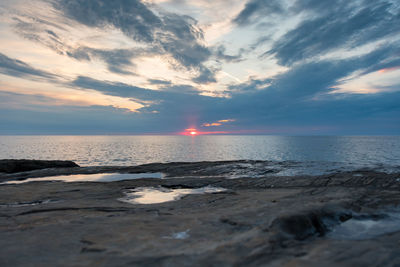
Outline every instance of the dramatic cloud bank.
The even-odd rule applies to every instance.
[[[208,133],[259,134],[400,134],[400,17],[400,2],[393,0],[366,1],[275,0],[222,1],[154,0],[36,0],[3,0],[0,6],[0,134],[174,134],[189,128],[196,128]]]

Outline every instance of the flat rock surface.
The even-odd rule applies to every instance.
[[[7,173],[13,173],[29,171],[48,168],[60,168],[75,167],[79,167],[77,164],[71,161],[51,160],[33,160],[21,159],[17,160],[11,159],[0,160],[0,172]]]
[[[114,172],[136,173],[145,172],[163,172],[168,176],[164,179],[138,179],[104,183],[98,182],[36,182],[0,185],[0,266],[157,266],[180,266],[184,265],[207,266],[393,266],[400,266],[400,230],[396,229],[371,237],[356,240],[336,238],[330,234],[339,225],[356,218],[368,218],[378,222],[392,212],[396,212],[400,201],[400,175],[380,173],[369,171],[345,172],[320,176],[274,177],[269,171],[266,177],[230,179],[225,171],[215,172],[218,167],[227,163],[203,163],[152,164],[133,167],[104,167],[47,169],[14,174],[0,174],[0,179],[4,181],[63,174]],[[143,187],[186,188],[199,188],[206,186],[223,187],[228,191],[210,194],[188,195],[177,201],[146,205],[125,203],[119,200],[126,190]],[[239,166],[244,162],[229,162]]]

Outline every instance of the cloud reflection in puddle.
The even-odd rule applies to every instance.
[[[189,189],[171,189],[160,187],[141,187],[133,189],[128,190],[124,192],[125,197],[118,199],[119,201],[126,202],[132,204],[153,204],[166,202],[178,200],[186,195],[193,194],[217,193],[226,191],[227,189],[215,187],[207,186],[206,187]]]

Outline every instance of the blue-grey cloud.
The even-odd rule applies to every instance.
[[[96,50],[92,50],[92,55],[101,59],[105,62],[106,62],[108,67],[109,71],[116,73],[123,74],[133,74],[132,72],[127,70],[127,69],[132,67],[135,66],[132,61],[132,59],[135,55],[132,50],[124,49],[104,50],[100,50],[98,49]]]
[[[285,102],[292,101],[296,102],[300,98],[305,97],[310,98],[322,93],[330,92],[332,87],[340,84],[340,80],[356,72],[360,72],[363,75],[380,69],[385,66],[388,66],[392,61],[397,62],[400,58],[400,53],[397,58],[392,56],[399,51],[397,44],[382,46],[380,48],[361,56],[356,56],[351,58],[338,60],[331,60],[313,61],[308,63],[295,65],[288,71],[278,75],[271,79],[266,79],[260,80],[254,79],[240,85],[230,87],[240,94],[245,93],[252,93],[251,89],[257,89],[252,91],[259,96],[263,95],[270,99],[277,97],[281,97]],[[274,99],[272,102],[276,102]]]
[[[242,83],[229,86],[229,89],[231,93],[236,94],[245,94],[261,90],[265,90],[266,88],[270,86],[274,79],[269,78],[265,79],[257,79],[251,78],[247,81]]]
[[[353,1],[353,3],[349,3],[349,1],[343,0],[332,0],[328,1],[310,0],[297,0],[294,4],[290,9],[295,12],[297,13],[305,11],[310,12],[310,11],[314,12],[318,14],[322,14],[329,13],[333,10],[341,9],[342,7],[347,6],[350,4],[358,6],[360,5],[360,1]]]
[[[220,45],[215,49],[215,53],[214,53],[217,60],[221,60],[227,62],[239,62],[243,60],[242,58],[242,54],[246,51],[243,51],[246,49],[240,49],[239,53],[236,55],[230,55],[226,54],[226,47],[222,45]]]
[[[8,127],[0,127],[0,134],[107,134],[130,133],[137,133],[132,125],[132,114],[112,107],[96,106],[83,107],[71,106],[56,107],[43,105],[41,109],[35,110],[18,109],[20,110],[0,108],[0,122]],[[144,128],[149,128],[144,121]]]
[[[203,33],[195,20],[190,17],[161,11],[155,12],[151,7],[138,0],[95,1],[91,0],[47,0],[52,2],[62,17],[52,25],[50,21],[31,19],[19,16],[15,19],[17,29],[24,37],[52,48],[55,52],[83,61],[100,60],[106,63],[110,72],[127,75],[135,75],[135,68],[140,68],[135,59],[142,57],[167,55],[173,68],[189,70],[194,74],[189,79],[197,83],[210,83],[216,81],[216,74],[225,62],[236,63],[257,47],[272,42],[272,48],[266,53],[276,58],[279,64],[287,66],[285,71],[273,77],[265,78],[253,77],[243,83],[229,86],[224,93],[227,97],[213,97],[201,95],[196,87],[184,84],[175,84],[174,77],[160,77],[147,80],[149,84],[157,85],[158,91],[119,82],[96,79],[85,73],[69,82],[57,81],[58,85],[72,87],[77,90],[95,90],[106,95],[122,97],[146,105],[134,113],[112,107],[99,106],[81,107],[51,105],[52,100],[43,96],[9,95],[0,92],[0,125],[7,125],[7,129],[0,129],[0,133],[99,133],[152,133],[176,132],[187,127],[234,117],[235,122],[221,126],[221,130],[243,130],[247,129],[264,130],[275,129],[275,133],[286,133],[285,129],[291,128],[291,134],[303,133],[300,129],[322,129],[317,133],[342,134],[400,134],[400,82],[391,86],[374,84],[381,93],[366,95],[332,93],[334,88],[343,86],[343,79],[367,74],[382,69],[400,67],[400,47],[393,37],[399,34],[400,5],[391,0],[368,1],[364,0],[351,1],[339,0],[326,1],[310,0],[297,0],[291,7],[283,6],[287,1],[250,0],[233,21],[245,31],[245,26],[258,25],[250,29],[261,32],[257,40],[248,40],[251,45],[232,55],[226,53],[226,42],[214,47],[206,47],[203,42]],[[69,47],[65,41],[67,30],[58,28],[65,22],[65,16],[74,21],[74,27],[80,24],[96,28],[114,28],[141,44],[140,48],[124,49],[82,47]],[[0,54],[0,72],[11,76],[32,79],[52,79],[52,74],[35,68],[25,62]],[[301,22],[274,42],[274,34],[270,32],[264,18],[271,15],[280,19],[300,13]],[[355,48],[378,40],[382,42],[363,54],[334,59],[320,56],[340,48]],[[30,109],[19,109],[2,104],[13,101],[26,106]],[[234,69],[249,67],[245,64]]]
[[[24,14],[20,14],[13,17],[14,24],[13,25],[15,32],[26,39],[33,41],[50,48],[59,54],[64,54],[64,50],[67,49],[63,39],[51,29],[66,30],[64,27],[52,22],[45,19]]]
[[[148,82],[152,84],[161,85],[171,85],[171,81],[158,79],[148,79]]]
[[[79,48],[64,52],[70,57],[79,60],[83,60],[90,61],[91,59],[91,49],[90,49],[86,47],[79,47]]]
[[[56,9],[64,12],[69,17],[83,24],[94,27],[102,27],[113,26],[123,31],[128,36],[138,41],[153,42],[154,40],[154,30],[162,26],[162,22],[158,16],[157,16],[142,3],[136,0],[119,0],[113,1],[97,0],[61,0],[54,2]]]
[[[152,101],[156,102],[170,99],[179,98],[183,96],[188,96],[193,97],[193,95],[197,95],[198,91],[190,85],[178,85],[166,84],[162,86],[162,90],[153,90],[141,87],[134,86],[122,83],[117,82],[103,81],[98,80],[88,77],[80,76],[71,83],[70,86],[82,88],[87,89],[95,90],[107,95],[123,97],[129,98],[133,98],[137,100],[148,101]]]
[[[200,84],[214,83],[217,82],[216,77],[217,70],[216,69],[212,70],[203,66],[199,68],[200,74],[196,77],[191,80],[193,81]]]
[[[340,80],[356,71],[375,68],[385,62],[395,47],[387,46],[365,55],[342,60],[330,61],[326,60],[297,65],[285,73],[276,76],[271,79],[252,79],[242,84],[231,87],[231,98],[221,98],[202,96],[187,88],[173,89],[174,85],[165,85],[164,91],[155,91],[131,86],[121,83],[114,83],[96,80],[85,77],[81,77],[74,82],[75,86],[99,91],[106,94],[128,97],[145,101],[155,101],[149,105],[141,109],[137,117],[147,121],[151,121],[158,125],[163,124],[166,132],[185,128],[188,123],[182,118],[189,114],[196,117],[199,125],[204,122],[215,121],[225,118],[236,118],[235,123],[225,126],[231,130],[248,128],[266,130],[270,127],[278,129],[290,125],[294,127],[305,127],[320,126],[324,129],[329,126],[336,127],[338,132],[349,131],[345,133],[357,133],[356,128],[371,131],[366,123],[372,116],[376,121],[380,118],[393,123],[400,122],[400,108],[397,103],[400,99],[400,88],[391,88],[389,92],[372,95],[346,95],[330,94],[333,86],[340,85]],[[392,126],[392,132],[400,129]],[[143,127],[143,131],[150,130]],[[167,123],[172,122],[173,127]]]
[[[134,75],[135,59],[144,56],[161,56],[168,55],[172,60],[167,61],[176,69],[183,68],[194,71],[200,76],[206,71],[205,62],[213,56],[212,50],[204,45],[204,34],[194,19],[188,16],[165,12],[156,13],[140,0],[117,0],[113,1],[101,0],[42,0],[52,3],[53,7],[63,16],[56,19],[46,18],[33,15],[17,14],[13,16],[15,31],[25,38],[39,43],[54,50],[59,54],[68,56],[76,59],[89,61],[95,58],[104,61],[111,72],[128,75]],[[78,47],[68,45],[68,29],[63,27],[66,22],[65,17],[69,19],[68,23],[82,24],[94,28],[114,28],[119,30],[128,37],[146,46],[140,48],[122,49],[94,48],[82,46]]]
[[[68,31],[55,22],[54,23],[40,18],[24,15],[20,15],[13,18],[15,31],[20,35],[27,39],[41,44],[53,50],[61,55],[65,55],[80,61],[89,61],[95,58],[96,59],[104,61],[107,65],[109,71],[120,74],[134,74],[126,69],[134,66],[131,59],[144,55],[146,52],[141,49],[98,49],[82,46],[77,48],[69,46],[66,41],[69,36],[63,37],[63,35]],[[57,34],[51,29],[61,30],[61,35]]]
[[[127,113],[111,107],[50,107],[55,112],[41,111],[1,111],[0,122],[7,123],[14,132],[47,133],[56,131],[58,133],[128,133],[175,132],[185,128],[194,120],[199,125],[204,122],[214,121],[225,118],[235,118],[236,122],[226,126],[225,130],[244,130],[249,129],[272,130],[277,133],[288,133],[286,129],[290,125],[290,134],[303,133],[301,129],[316,129],[316,133],[363,134],[396,133],[400,132],[400,87],[391,92],[372,95],[329,95],[331,85],[336,85],[339,79],[369,64],[382,57],[383,52],[376,52],[366,56],[332,62],[326,61],[315,62],[297,66],[290,71],[271,80],[256,80],[243,84],[244,87],[256,86],[258,90],[247,89],[247,93],[235,93],[229,98],[216,98],[187,93],[149,90],[120,83],[105,82],[82,77],[76,81],[76,87],[92,89],[107,94],[154,101],[151,105],[142,109],[140,113]],[[321,95],[317,100],[312,99]],[[304,130],[305,134],[311,130]]]
[[[82,61],[89,61],[95,58],[100,60],[106,63],[109,71],[115,73],[125,75],[135,75],[132,69],[136,68],[135,59],[145,56],[150,56],[157,55],[160,51],[156,49],[152,48],[143,48],[121,49],[97,49],[86,47],[78,47],[80,48],[67,50],[66,53],[69,57]]]
[[[211,57],[211,51],[201,43],[204,37],[202,31],[197,25],[197,21],[188,16],[169,13],[154,14],[145,4],[138,0],[117,0],[113,1],[101,0],[54,0],[54,4],[57,9],[62,11],[66,16],[80,23],[93,27],[113,27],[120,30],[127,36],[137,41],[148,44],[160,54],[168,54],[172,56],[178,64],[187,68],[200,69],[207,68],[202,64]]]
[[[199,119],[210,111],[215,109],[221,105],[221,103],[225,103],[225,99],[199,95],[196,89],[187,85],[166,85],[160,90],[152,90],[128,85],[123,83],[119,83],[97,80],[86,77],[80,77],[71,84],[77,88],[96,90],[104,94],[129,98],[137,102],[144,102],[149,101],[152,103],[138,110],[140,113],[134,117],[139,121],[145,121],[147,125],[155,124],[160,127],[163,126],[165,132],[172,132],[187,126],[188,122],[187,117],[198,117]],[[137,130],[146,132],[150,130],[141,125],[137,126]]]
[[[225,114],[225,117],[232,117],[237,119],[235,125],[240,128],[261,128],[267,130],[272,127],[296,126],[300,127],[313,126],[335,127],[335,131],[331,128],[327,131],[331,133],[340,133],[355,134],[366,133],[377,134],[379,130],[369,126],[368,121],[374,117],[374,124],[383,126],[382,133],[389,129],[392,134],[400,130],[400,107],[396,104],[400,99],[400,84],[391,88],[381,87],[386,92],[370,95],[328,94],[333,90],[332,87],[340,84],[340,80],[356,71],[367,69],[371,67],[375,68],[385,62],[395,47],[383,47],[366,55],[343,60],[330,61],[326,60],[297,65],[288,71],[271,79],[253,79],[245,83],[231,87],[233,94],[230,99],[219,101],[218,105],[209,108],[208,118],[216,118],[214,114]]]
[[[232,20],[236,23],[241,26],[250,24],[252,22],[258,19],[266,17],[276,13],[281,13],[285,10],[282,5],[282,1],[276,0],[251,0],[246,3],[245,8]]]
[[[11,58],[1,53],[0,54],[0,73],[2,73],[7,75],[16,77],[33,78],[46,78],[48,79],[56,77],[54,75],[48,72],[35,68],[24,62],[20,60]]]
[[[314,57],[338,48],[352,48],[372,42],[381,39],[390,35],[400,33],[400,28],[392,25],[400,25],[400,8],[389,1],[363,1],[355,2],[338,0],[336,4],[329,2],[323,1],[315,6],[314,9],[324,9],[323,16],[312,17],[303,21],[294,29],[288,32],[274,43],[273,47],[265,54],[273,54],[278,60],[279,64],[289,66],[301,60]],[[315,1],[299,1],[298,8],[309,9]]]
[[[397,43],[393,46],[385,46],[380,49],[376,50],[379,52],[379,51],[382,53],[376,53],[378,58],[376,58],[375,62],[369,66],[365,66],[365,68],[362,72],[363,75],[380,70],[385,69],[396,68],[400,67],[400,43]]]
[[[88,77],[80,76],[72,82],[71,86],[83,88],[88,89],[93,89],[108,95],[126,97],[134,97],[141,100],[159,100],[164,92],[142,88],[141,87],[133,86],[122,83],[115,82],[101,81]]]

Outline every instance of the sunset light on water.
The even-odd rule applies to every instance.
[[[182,132],[178,133],[178,135],[194,136],[201,135],[210,135],[227,134],[231,134],[234,132],[222,131],[200,131],[195,128],[190,128],[186,129]]]

